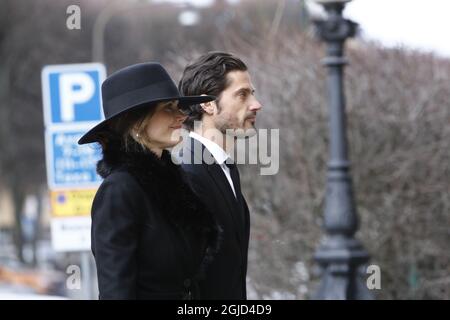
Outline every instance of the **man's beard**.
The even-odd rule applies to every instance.
[[[215,123],[216,129],[224,135],[230,135],[236,138],[247,138],[253,136],[256,132],[256,128],[253,122],[251,124],[251,128],[245,129],[245,123],[248,118],[252,118],[256,117],[256,113],[252,112],[249,112],[244,119],[241,128],[234,128],[230,125],[230,121],[222,122],[220,121]],[[222,113],[223,109],[221,105],[220,106],[220,101],[216,101],[219,116]],[[237,123],[237,118],[236,121]]]
[[[235,128],[231,127],[229,123],[224,123],[216,125],[216,129],[224,135],[227,135],[232,136],[236,138],[247,138],[252,136],[255,135],[256,131],[256,127],[254,123],[251,124],[251,128],[244,128],[244,126],[241,127],[243,128]],[[245,119],[244,122],[246,121]]]

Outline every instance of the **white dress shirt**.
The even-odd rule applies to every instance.
[[[216,161],[220,166],[226,177],[236,198],[236,194],[230,173],[230,169],[226,166],[225,162],[230,156],[226,153],[224,149],[214,142],[192,131],[189,134],[190,137],[197,140],[203,144],[208,150],[212,155]]]

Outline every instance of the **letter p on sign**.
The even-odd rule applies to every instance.
[[[60,75],[59,79],[60,93],[60,104],[61,120],[64,122],[73,122],[75,119],[75,114],[74,109],[76,105],[82,105],[94,97],[95,89],[95,84],[92,77],[85,73],[66,73]]]

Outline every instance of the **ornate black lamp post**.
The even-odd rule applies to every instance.
[[[315,0],[324,7],[327,13],[326,20],[315,21],[316,29],[320,38],[327,43],[327,57],[322,61],[328,70],[328,86],[330,121],[330,159],[328,166],[326,201],[324,219],[324,224],[326,235],[316,253],[315,258],[322,268],[322,277],[319,289],[316,294],[315,299],[372,299],[364,279],[365,271],[361,269],[369,259],[369,255],[354,237],[358,227],[357,216],[353,198],[350,168],[347,152],[345,101],[343,86],[343,69],[347,60],[343,57],[344,43],[346,39],[355,35],[357,24],[342,17],[342,12],[348,0]]]

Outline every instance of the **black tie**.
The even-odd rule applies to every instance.
[[[236,202],[238,210],[238,212],[237,212],[239,216],[242,230],[244,230],[245,222],[243,205],[242,198],[240,182],[239,173],[236,164],[228,159],[226,163],[225,163],[229,169],[230,170],[230,174],[234,187],[234,188],[236,195]]]
[[[238,171],[237,167],[235,163],[230,161],[231,160],[226,160],[228,161],[225,163],[228,168],[229,168],[230,172],[230,175],[233,183],[234,189],[236,195],[236,199],[239,203],[240,189],[240,180]],[[227,163],[227,162],[231,162],[229,163]]]

